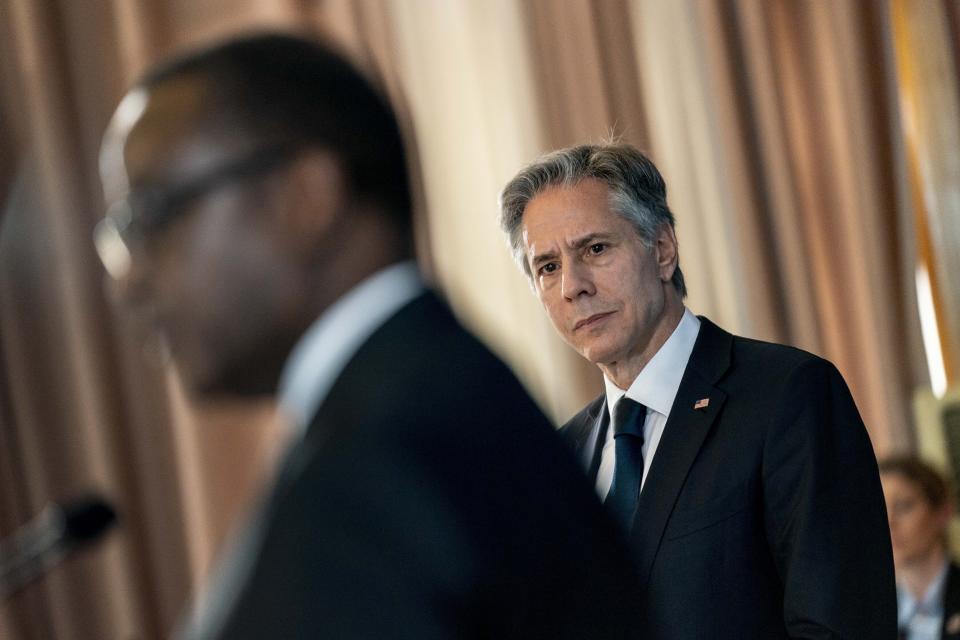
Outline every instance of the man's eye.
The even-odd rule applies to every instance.
[[[606,248],[606,245],[602,243],[597,243],[590,245],[589,250],[590,254],[596,255],[604,252]]]
[[[560,267],[555,263],[551,262],[544,265],[540,267],[539,272],[544,275],[553,273]]]

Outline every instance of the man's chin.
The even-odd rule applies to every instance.
[[[184,387],[191,396],[198,401],[213,402],[235,399],[245,399],[273,395],[275,391],[275,386],[255,376],[250,375],[244,372],[227,375],[183,379]]]
[[[179,361],[175,358],[173,362],[173,368],[181,385],[186,393],[191,399],[198,400],[216,399],[217,396],[223,394],[219,390],[220,386],[219,382],[211,376],[203,375],[193,367]]]
[[[210,342],[202,343],[209,348],[173,352],[173,359],[186,391],[197,400],[242,399],[276,395],[278,382],[293,341],[282,336],[277,336],[269,340],[251,341],[241,348],[218,345],[214,349]]]
[[[205,365],[195,352],[189,357],[184,353],[178,351],[172,354],[172,365],[178,379],[186,394],[192,399],[197,401],[216,400],[229,394],[222,375],[215,374],[211,367]]]
[[[608,345],[594,344],[582,345],[582,348],[577,349],[581,356],[596,366],[601,366],[612,363],[616,360],[616,356],[617,350],[610,348]]]
[[[218,401],[234,399],[246,399],[274,395],[276,391],[277,376],[263,362],[256,365],[213,367],[197,361],[180,361],[174,355],[174,367],[186,392],[196,401]]]

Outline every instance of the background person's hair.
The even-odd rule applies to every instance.
[[[404,231],[412,226],[411,190],[402,135],[390,104],[382,94],[340,54],[316,41],[284,33],[258,33],[222,41],[208,47],[188,52],[153,69],[136,84],[149,90],[173,78],[195,74],[208,83],[207,108],[211,126],[230,135],[248,136],[253,148],[258,144],[289,144],[294,146],[323,148],[331,152],[342,162],[354,195],[378,205]]]
[[[500,227],[507,233],[514,257],[529,278],[533,278],[525,258],[522,237],[522,219],[526,207],[532,199],[547,188],[555,186],[572,186],[587,178],[598,179],[608,186],[611,210],[632,224],[646,246],[653,246],[661,225],[666,224],[675,227],[674,217],[667,204],[665,183],[655,164],[637,149],[627,144],[611,143],[596,145],[581,145],[555,151],[543,156],[521,170],[503,189],[500,199]],[[678,263],[672,278],[672,284],[681,297],[686,297],[686,285]]]
[[[881,474],[897,474],[918,488],[930,506],[935,509],[939,509],[947,505],[952,499],[952,494],[949,484],[939,472],[929,464],[914,456],[904,455],[899,455],[887,458],[879,462],[879,470]]]

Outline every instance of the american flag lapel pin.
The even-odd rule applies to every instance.
[[[706,409],[709,404],[709,398],[704,398],[696,401],[694,405],[694,410],[699,410]]]

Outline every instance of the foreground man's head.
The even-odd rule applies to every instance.
[[[284,361],[296,340],[319,313],[357,282],[382,267],[410,255],[410,199],[404,151],[396,121],[386,101],[338,55],[317,43],[280,34],[243,38],[171,62],[150,72],[126,95],[112,118],[101,152],[101,172],[109,211],[96,232],[97,249],[118,288],[121,302],[159,334],[188,389],[199,395],[268,393],[273,391]]]

